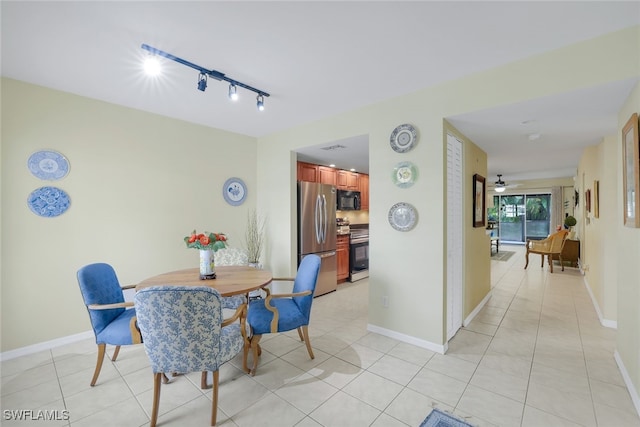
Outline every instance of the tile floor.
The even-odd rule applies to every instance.
[[[342,285],[338,291],[314,300],[310,333],[316,359],[310,360],[296,332],[264,337],[261,363],[256,377],[244,375],[239,357],[221,368],[218,426],[418,426],[434,406],[452,412],[476,426],[594,426],[607,427],[640,426],[639,419],[613,358],[615,331],[601,327],[578,270],[569,268],[552,274],[538,267],[536,258],[525,272],[523,248],[504,245],[500,249],[517,251],[509,261],[491,261],[493,293],[487,305],[470,325],[460,330],[450,343],[448,355],[442,355],[366,331],[368,291],[368,280]],[[96,388],[88,386],[95,364],[95,344],[90,340],[2,362],[2,426],[148,426],[152,394],[152,378],[142,346],[123,348],[116,363],[106,360]],[[199,389],[199,373],[178,377],[162,387],[159,426],[209,426],[211,391]],[[69,410],[70,421],[8,421],[4,409]]]

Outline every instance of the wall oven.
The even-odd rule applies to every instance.
[[[349,280],[351,283],[369,276],[368,270],[369,260],[369,237],[368,230],[364,229],[352,229],[350,236],[350,273]]]

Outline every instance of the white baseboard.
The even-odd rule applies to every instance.
[[[368,324],[367,326],[367,330],[385,336],[410,344],[436,352],[441,354],[445,354],[448,347],[446,343],[442,345],[437,344],[411,336],[407,335],[394,331],[379,327],[379,326]]]
[[[605,319],[601,311],[597,301],[592,292],[586,276],[583,279],[586,288],[599,319],[602,326],[614,329],[617,329],[617,321],[613,320]]]
[[[640,396],[635,388],[635,387],[617,350],[614,353],[614,357],[630,395],[633,403],[638,414],[640,417]]]
[[[36,344],[0,353],[0,361],[4,361],[50,349],[64,345],[80,341],[94,337],[93,330],[84,332]]]
[[[480,311],[486,304],[489,300],[492,294],[492,288],[483,299],[467,317],[463,322],[463,326],[468,326]]]

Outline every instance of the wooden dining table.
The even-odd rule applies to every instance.
[[[186,269],[163,273],[146,279],[140,282],[136,287],[136,291],[145,288],[153,286],[208,286],[217,290],[221,296],[226,297],[236,295],[247,294],[252,291],[263,288],[272,282],[272,275],[270,271],[255,268],[247,266],[219,266],[215,268],[216,274],[216,279],[200,280],[199,268]]]
[[[271,271],[245,266],[220,266],[215,268],[216,274],[216,279],[201,280],[199,268],[195,268],[180,270],[164,273],[145,279],[136,286],[136,291],[153,286],[209,286],[215,289],[224,297],[236,295],[247,295],[252,291],[263,288],[272,282],[273,278]],[[243,368],[245,372],[250,373],[247,363],[248,350],[251,344],[251,338],[245,335],[243,326],[243,335],[245,342],[243,354]],[[202,376],[201,385],[203,389],[206,385],[206,376]],[[241,319],[241,325],[244,325],[244,314]]]

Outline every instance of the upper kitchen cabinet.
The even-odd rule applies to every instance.
[[[300,181],[315,182],[319,182],[318,169],[318,165],[302,162],[297,162],[297,180]]]
[[[336,186],[336,169],[334,168],[318,165],[318,175],[320,183],[328,184]]]
[[[359,190],[361,193],[361,210],[369,210],[369,175],[363,174],[359,174],[358,180],[359,184]]]
[[[336,185],[338,189],[355,191],[359,191],[359,174],[357,173],[344,170],[337,170]]]

